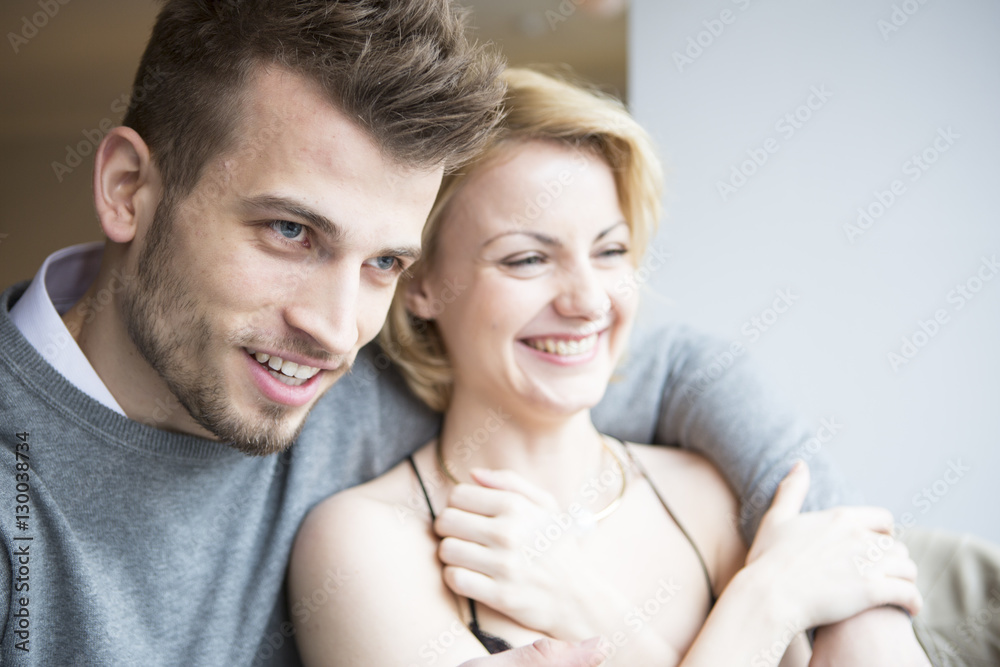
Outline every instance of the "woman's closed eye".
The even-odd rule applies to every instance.
[[[622,246],[613,246],[615,247],[606,248],[598,251],[597,254],[600,257],[606,257],[608,258],[626,255],[629,253],[629,248]]]
[[[607,268],[617,268],[624,262],[631,258],[629,243],[623,239],[608,239],[603,242],[595,245],[592,251],[592,257],[594,262],[599,266]]]
[[[542,264],[546,261],[546,257],[534,251],[530,253],[521,253],[502,259],[501,264],[505,266],[514,268],[525,267],[529,267]]]

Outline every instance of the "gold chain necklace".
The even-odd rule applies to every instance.
[[[601,442],[603,447],[613,460],[621,478],[621,485],[617,495],[607,506],[589,517],[589,521],[595,524],[613,513],[621,504],[626,491],[628,480],[620,458],[611,448],[608,444],[607,437],[601,434]],[[459,480],[454,476],[444,458],[440,436],[435,442],[435,448],[437,463],[440,470],[453,484],[460,484]]]

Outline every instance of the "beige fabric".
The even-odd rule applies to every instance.
[[[914,632],[935,667],[1000,667],[1000,548],[973,536],[911,528],[902,537],[918,567],[918,587],[924,597],[924,608],[913,621]]]

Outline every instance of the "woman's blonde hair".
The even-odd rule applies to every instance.
[[[425,267],[434,266],[441,225],[456,194],[476,169],[516,143],[535,140],[555,142],[599,156],[612,170],[621,207],[629,227],[634,261],[637,265],[654,233],[660,217],[663,172],[649,136],[628,113],[620,101],[604,93],[558,76],[532,69],[508,68],[502,76],[506,82],[505,115],[495,139],[472,161],[459,172],[446,175],[422,234],[422,257],[399,282],[379,343],[387,355],[398,364],[410,389],[434,410],[444,411],[450,402],[453,380],[452,371],[443,342],[433,321],[418,318],[405,308],[406,292],[411,281],[420,277]]]

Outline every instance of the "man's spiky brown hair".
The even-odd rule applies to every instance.
[[[136,75],[133,96],[124,121],[147,142],[168,194],[182,196],[194,187],[206,162],[233,144],[250,81],[262,67],[280,66],[318,83],[338,108],[360,125],[383,151],[401,164],[418,168],[442,166],[449,170],[471,157],[487,143],[498,120],[504,87],[498,76],[504,64],[497,53],[467,40],[466,13],[447,0],[167,0],[159,15]]]

